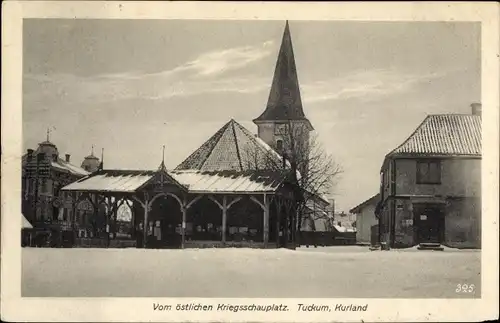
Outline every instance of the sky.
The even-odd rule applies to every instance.
[[[23,27],[23,149],[34,148],[46,138],[47,127],[51,129],[50,140],[57,145],[60,154],[70,153],[72,162],[78,166],[94,145],[99,158],[103,147],[105,169],[156,169],[162,161],[162,146],[166,145],[165,160],[167,168],[174,168],[232,118],[254,133],[258,130],[252,121],[265,109],[285,21],[123,20],[51,19],[24,19]],[[385,155],[405,140],[429,113],[470,113],[470,103],[480,102],[480,24],[464,22],[376,22],[332,21],[289,21],[304,110],[324,148],[344,170],[332,193],[338,211],[347,211],[379,191],[379,171]]]

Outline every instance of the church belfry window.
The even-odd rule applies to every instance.
[[[288,133],[288,124],[284,123],[279,123],[275,125],[275,135],[284,135]]]
[[[283,141],[279,139],[279,140],[276,141],[276,147],[278,151],[282,151],[283,149]]]

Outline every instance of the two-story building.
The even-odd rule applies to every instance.
[[[404,247],[438,245],[461,248],[481,248],[481,104],[472,104],[472,114],[451,114],[429,115],[403,143],[386,155],[381,170],[380,202],[376,209],[379,219],[380,241],[392,247]]]

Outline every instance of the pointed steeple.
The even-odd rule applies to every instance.
[[[312,126],[306,117],[303,110],[297,72],[294,55],[289,25],[287,20],[286,23],[275,69],[271,88],[266,109],[259,117],[253,120],[256,124],[268,121],[278,121],[299,120],[306,121],[312,130]]]
[[[163,145],[162,150],[163,148],[162,153],[162,161],[158,169],[160,171],[166,171],[166,167],[164,162],[165,160],[165,145]]]

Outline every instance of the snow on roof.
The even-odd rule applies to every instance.
[[[263,192],[275,192],[279,187],[283,177],[278,175],[277,173],[261,171],[247,171],[243,172],[231,171],[212,172],[193,170],[174,170],[169,173],[173,178],[183,185],[187,186],[189,192],[198,193],[240,193]]]
[[[29,229],[33,228],[33,227],[29,221],[27,220],[23,214],[21,214],[22,218],[22,229]]]
[[[57,162],[51,161],[51,166],[59,170],[69,172],[73,174],[86,176],[90,174],[89,172],[80,167],[73,165],[72,164],[61,159],[57,159],[59,160]]]
[[[347,228],[342,226],[337,225],[333,225],[334,228],[339,232],[347,232]]]
[[[364,207],[370,204],[374,204],[375,205],[379,202],[380,198],[380,193],[378,193],[364,201],[350,210],[348,211],[351,213],[360,213]]]
[[[262,192],[274,192],[281,184],[284,177],[277,172],[261,171],[221,171],[215,172],[192,170],[184,171],[169,171],[165,173],[176,185],[194,193],[239,193]],[[141,188],[160,172],[158,171],[138,171],[116,170],[103,170],[63,187],[63,191],[93,191],[116,192],[133,192]]]
[[[481,156],[482,151],[481,142],[481,117],[477,115],[444,114],[442,115],[428,115],[414,132],[399,146],[391,152],[388,156],[409,154],[432,155],[469,156]]]
[[[102,171],[100,172],[81,179],[62,188],[65,191],[96,191],[119,192],[133,192],[144,185],[154,176],[155,172],[151,171]]]

